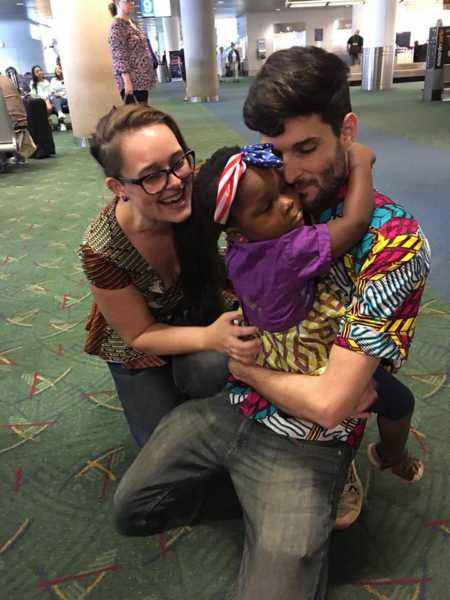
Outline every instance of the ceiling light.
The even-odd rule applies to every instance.
[[[285,4],[287,8],[296,8],[319,7],[346,6],[361,4],[365,4],[365,0],[326,0],[322,1],[310,0],[286,0],[286,4]]]
[[[328,5],[328,1],[305,0],[286,0],[286,8],[297,8],[318,7],[324,7]]]

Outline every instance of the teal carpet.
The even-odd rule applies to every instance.
[[[136,453],[104,363],[82,353],[84,323],[90,304],[89,292],[75,253],[85,227],[109,197],[100,172],[86,151],[77,147],[69,134],[56,133],[57,157],[14,168],[0,178],[0,282],[1,288],[0,311],[0,546],[1,600],[132,600],[231,600],[239,564],[242,531],[240,521],[170,531],[164,536],[134,539],[117,536],[111,523],[111,500],[118,481]],[[425,228],[433,239],[436,281],[442,281],[442,289],[432,284],[427,291],[410,360],[402,371],[402,379],[412,387],[418,399],[410,447],[426,461],[427,469],[422,484],[412,486],[369,469],[364,450],[377,433],[372,422],[357,462],[368,495],[364,511],[353,527],[332,537],[330,600],[445,600],[449,597],[450,531],[450,458],[448,450],[449,401],[450,295],[446,294],[448,282],[448,166],[433,184],[433,199],[424,195],[426,174],[447,160],[448,148],[437,147],[423,131],[420,140],[403,135],[400,127],[387,133],[380,125],[387,110],[384,96],[370,98],[369,125],[362,130],[366,141],[382,149],[376,169],[382,168],[382,187],[403,190],[402,200],[409,208],[408,195],[416,207],[435,212]],[[183,104],[180,87],[162,87],[153,94],[153,101],[177,117],[190,144],[202,159],[223,144],[241,143],[252,137],[238,123],[246,82],[233,86],[226,84],[223,105],[205,106]],[[364,113],[365,97],[355,98]],[[394,166],[402,169],[400,178]]]

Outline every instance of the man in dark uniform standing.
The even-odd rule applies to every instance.
[[[363,38],[360,34],[360,30],[355,30],[354,34],[348,39],[347,44],[347,49],[350,56],[352,65],[356,64],[360,64],[360,56],[362,52],[363,42]]]

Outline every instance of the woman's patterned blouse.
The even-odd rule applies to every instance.
[[[139,91],[145,91],[150,89],[156,82],[156,74],[153,65],[147,40],[144,34],[136,27],[128,21],[121,18],[114,18],[111,27],[108,39],[112,54],[113,70],[117,86],[120,92],[125,87],[121,75],[123,73],[129,73],[133,85],[133,89]]]
[[[84,236],[79,253],[84,272],[89,282],[97,287],[105,289],[118,289],[133,285],[141,292],[151,313],[158,322],[171,323],[176,310],[181,310],[183,298],[180,281],[167,288],[158,275],[134,247],[117,222],[115,215],[115,201],[105,207],[89,227]],[[166,364],[161,357],[140,352],[127,345],[125,341],[118,335],[106,321],[95,302],[92,306],[86,327],[88,334],[85,346],[86,353],[97,355],[107,361],[121,364],[126,368],[135,368],[156,367]]]

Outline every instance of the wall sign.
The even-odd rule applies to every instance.
[[[266,48],[265,39],[257,39],[256,45],[256,49],[257,59],[262,60],[266,59]]]

